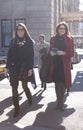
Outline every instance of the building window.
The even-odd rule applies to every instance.
[[[18,23],[22,23],[26,24],[26,23],[25,19],[15,19],[15,28]]]
[[[10,43],[10,41],[12,34],[12,21],[10,20],[1,20],[1,46],[4,47],[8,47]]]

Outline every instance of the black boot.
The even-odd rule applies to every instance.
[[[57,110],[59,110],[60,107],[58,102],[55,108]]]
[[[46,90],[46,82],[44,82],[43,85],[44,90]]]
[[[58,111],[64,111],[64,97],[65,89],[65,85],[62,83],[57,83],[55,88],[56,92],[57,100],[58,103],[57,108]]]
[[[29,104],[31,107],[32,103],[32,98],[31,93],[28,87],[25,88],[27,89],[24,89],[26,95],[28,99]]]
[[[15,118],[19,115],[20,111],[20,107],[19,106],[15,106],[14,117]]]
[[[67,96],[69,96],[70,89],[68,87],[67,90]]]
[[[43,82],[41,82],[41,88],[43,88]]]
[[[64,97],[63,96],[59,98],[59,111],[64,111],[65,110],[64,105]]]
[[[22,86],[26,95],[26,96],[28,99],[29,106],[30,105],[32,105],[32,96],[30,91],[27,85],[27,81],[22,81]]]
[[[41,87],[42,89],[43,87],[45,91],[46,89],[46,82],[42,82]]]
[[[12,98],[15,109],[14,113],[14,117],[17,117],[19,115],[20,111],[19,103],[18,98],[19,97],[14,97],[13,95],[13,98]]]
[[[57,104],[55,109],[59,111],[64,111],[65,110],[64,105],[63,106],[60,102],[58,103]]]

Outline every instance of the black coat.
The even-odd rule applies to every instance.
[[[42,82],[50,82],[48,80],[48,76],[50,63],[50,55],[45,53],[45,55],[44,53],[41,59],[42,59],[42,66],[40,70],[40,78]]]
[[[11,39],[11,42],[8,53],[7,62],[6,66],[9,70],[9,71],[13,69],[16,70],[18,70],[19,72],[20,64],[18,53],[18,46],[14,38],[12,41]],[[34,60],[34,55],[33,44],[32,40],[28,39],[30,40],[25,41],[25,42],[23,46],[23,58],[24,56],[23,60],[23,64],[25,64],[25,68],[28,70],[33,68]]]

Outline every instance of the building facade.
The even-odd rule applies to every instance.
[[[45,34],[46,38],[47,41],[49,42],[51,35],[53,35],[55,32],[55,28],[57,24],[61,21],[65,21],[68,23],[69,29],[72,35],[76,38],[78,43],[81,43],[83,40],[82,36],[83,34],[83,5],[82,0],[0,0],[0,48],[7,47],[9,46],[11,37],[12,37],[14,29],[17,23],[21,22],[25,23],[31,35],[31,37],[36,41],[34,42],[38,42],[38,38],[41,33]]]
[[[46,35],[46,40],[49,41],[50,37],[54,32],[55,18],[55,0],[0,0],[0,32],[0,47],[8,47],[10,42],[10,40],[13,34],[13,31],[17,23],[21,22],[25,23],[30,33],[32,38],[37,42],[38,40],[39,35],[42,33]]]
[[[61,16],[60,16],[62,21],[66,21],[68,23],[69,29],[71,33],[75,40],[75,43],[79,45],[76,46],[82,45],[80,46],[83,47],[83,0],[60,0],[60,3],[62,7],[60,15],[61,14]]]

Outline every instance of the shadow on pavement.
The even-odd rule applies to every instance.
[[[8,114],[7,112],[8,119],[3,121],[3,122],[0,123],[5,124],[13,124],[17,122],[18,121],[29,112],[32,111],[36,111],[36,110],[41,108],[42,107],[44,106],[40,104],[37,104],[42,100],[43,96],[42,95],[43,91],[39,90],[36,94],[34,94],[32,98],[33,98],[33,102],[32,106],[29,106],[28,104],[28,100],[27,100],[20,105],[20,114],[17,118],[13,118],[14,109],[12,109]],[[10,98],[9,98],[5,100],[6,104],[8,103],[6,102],[10,102],[8,101],[12,99]],[[11,105],[10,103],[9,105]],[[9,106],[5,106],[7,107]],[[3,102],[4,104],[4,101]],[[5,107],[4,106],[4,108],[5,108]]]
[[[35,121],[33,125],[37,127],[47,128],[51,129],[60,130],[66,130],[65,126],[62,126],[61,123],[62,123],[64,118],[66,118],[75,112],[75,109],[73,108],[67,108],[69,109],[66,108],[64,112],[59,112],[56,110],[55,109],[55,102],[51,102],[53,103],[49,103],[45,112],[41,112],[37,114],[39,115],[37,115]]]
[[[1,109],[0,114],[1,115],[2,115],[5,109],[11,106],[12,104],[12,97],[9,97],[4,100],[0,102],[0,111]],[[22,91],[19,95],[19,100],[21,100],[22,96],[21,98],[21,94],[24,92]]]
[[[62,123],[64,118],[66,118],[72,114],[74,111],[75,113],[75,109],[73,108],[65,108],[67,109],[63,112],[59,112],[55,110],[55,107],[57,103],[57,101],[49,103],[47,106],[46,110],[42,112],[40,112],[38,113],[34,122],[32,126],[28,126],[24,128],[17,128],[19,127],[15,126],[15,123],[25,116],[28,112],[35,111],[38,109],[42,108],[43,106],[43,104],[38,104],[44,97],[42,95],[43,91],[41,90],[38,91],[38,92],[33,95],[33,105],[29,107],[28,102],[28,100],[27,100],[20,105],[20,110],[21,108],[20,114],[17,118],[13,118],[13,115],[14,109],[11,110],[7,113],[8,119],[7,119],[2,122],[1,123],[0,128],[2,124],[2,126],[5,126],[11,128],[15,130],[32,130],[32,128],[36,128],[34,129],[36,130],[37,127],[37,130],[39,130],[38,127],[41,128],[45,128],[49,130],[49,129],[58,130],[66,130],[65,126],[62,126],[61,123]],[[12,100],[11,100],[12,98],[10,97],[6,99],[0,103],[1,105],[4,104],[3,107],[2,105],[3,110],[8,107],[12,105]],[[67,95],[65,95],[65,100],[66,102]],[[67,107],[66,103],[65,106],[66,107]],[[21,92],[20,95],[22,94]],[[28,118],[30,118],[29,116]],[[6,130],[5,128],[4,130]]]

